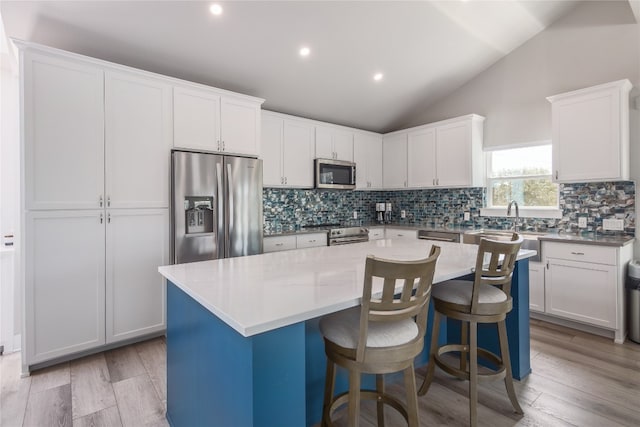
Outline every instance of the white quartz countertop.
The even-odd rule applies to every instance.
[[[360,304],[364,274],[365,260],[368,254],[394,260],[414,260],[427,257],[433,242],[423,240],[401,239],[383,239],[347,245],[319,247],[208,261],[158,267],[161,274],[215,315],[245,337],[272,330],[355,306]],[[436,267],[434,284],[471,273],[474,267],[478,245],[438,242],[442,250]],[[530,250],[521,250],[518,259],[534,256],[537,252]]]

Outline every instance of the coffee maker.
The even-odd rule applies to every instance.
[[[388,224],[392,223],[391,222],[392,204],[388,202],[385,204],[384,222]]]
[[[381,224],[385,223],[384,222],[384,215],[386,208],[386,204],[384,203],[376,203],[376,212],[377,222]]]

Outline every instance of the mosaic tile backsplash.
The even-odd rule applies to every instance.
[[[375,206],[377,202],[392,202],[392,222],[396,224],[421,224],[439,226],[450,224],[468,227],[510,229],[513,225],[513,218],[480,216],[480,209],[485,205],[486,189],[479,187],[459,189],[435,189],[392,191],[355,191],[265,188],[263,192],[265,231],[295,230],[307,225],[330,224],[355,225],[375,223],[376,217]],[[521,228],[534,231],[578,231],[578,216],[587,217],[588,231],[602,231],[602,220],[610,218],[624,219],[625,233],[635,234],[635,183],[631,181],[612,182],[560,184],[560,207],[562,211],[562,219],[521,218]],[[470,212],[470,221],[463,221],[464,211]],[[399,214],[404,209],[407,217],[402,219]],[[353,211],[357,212],[357,220],[353,219]]]

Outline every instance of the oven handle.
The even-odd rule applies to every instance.
[[[349,240],[340,240],[336,241],[334,240],[330,240],[329,245],[330,246],[344,245],[348,244],[366,242],[369,240],[367,239],[353,239]]]
[[[431,240],[447,242],[456,242],[456,239],[454,238],[447,238],[431,236],[418,236],[418,239],[427,240]]]

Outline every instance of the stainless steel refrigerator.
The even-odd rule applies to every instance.
[[[249,158],[180,151],[172,151],[172,259],[174,263],[183,263],[263,253],[262,169],[262,160]]]

